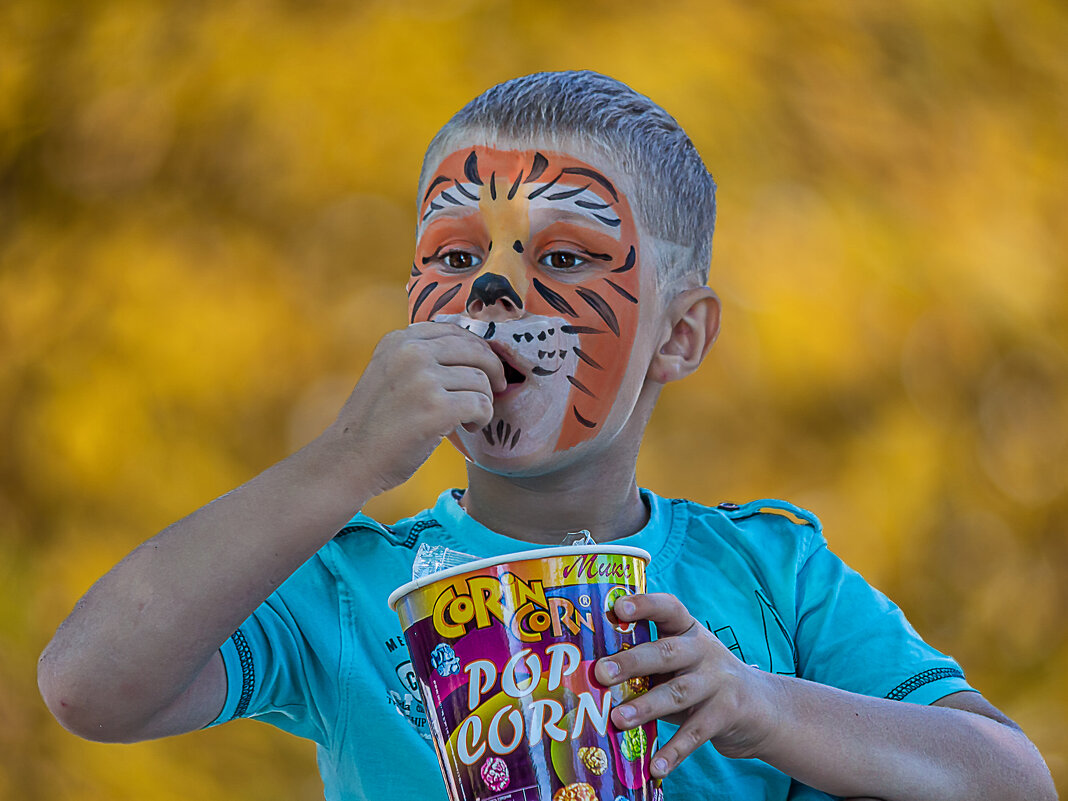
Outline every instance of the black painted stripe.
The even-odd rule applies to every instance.
[[[596,426],[596,422],[591,421],[586,419],[578,412],[577,407],[573,405],[572,410],[574,415],[579,423],[588,428],[592,428]]]
[[[563,191],[547,196],[547,200],[554,201],[568,199],[583,192],[589,188],[589,183],[581,187]]]
[[[512,200],[516,193],[521,182],[523,175],[521,170],[510,189],[507,195],[507,200]]]
[[[582,287],[577,287],[576,292],[604,321],[609,327],[615,335],[619,336],[620,331],[618,321],[614,312],[609,305],[600,295],[593,291]]]
[[[624,263],[621,267],[614,269],[610,272],[619,273],[627,272],[635,266],[636,260],[636,255],[634,247],[631,245]]]
[[[453,182],[455,189],[470,200],[478,201],[480,199],[478,197],[467,190],[464,186],[454,179]]]
[[[548,160],[540,152],[536,152],[533,161],[531,168],[525,183],[529,183],[540,177],[548,165]]]
[[[435,314],[449,302],[462,289],[462,284],[456,284],[451,288],[442,293],[433,304],[428,314],[428,319],[433,320]]]
[[[566,375],[568,381],[579,390],[592,398],[596,399],[596,395],[584,385],[571,375]]]
[[[431,282],[419,294],[412,309],[410,322],[414,322],[416,314],[419,308],[431,293],[438,285],[438,282]]]
[[[541,186],[533,191],[527,196],[528,200],[536,198],[555,184],[562,176],[559,175],[551,181]]]
[[[600,370],[604,369],[598,362],[578,347],[573,347],[572,350],[582,361],[594,368]]]
[[[624,298],[633,303],[638,303],[637,299],[627,291],[609,279],[605,278],[606,283],[614,290]]]
[[[578,315],[567,301],[560,295],[545,285],[535,277],[532,282],[536,290],[547,303],[559,312],[574,317]]]
[[[618,201],[618,194],[609,180],[599,172],[588,168],[572,167],[572,168],[563,168],[562,173],[583,175],[592,179],[606,188],[612,196],[613,200]]]
[[[445,176],[441,175],[435,178],[431,183],[428,188],[424,196],[424,203],[430,195],[434,188],[441,184],[441,183],[446,182],[451,179]]]
[[[480,186],[484,184],[480,177],[478,171],[477,154],[473,149],[465,161],[464,168],[464,173],[469,181]]]

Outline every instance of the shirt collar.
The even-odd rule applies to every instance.
[[[442,525],[461,551],[479,558],[545,547],[556,547],[562,544],[571,532],[560,531],[560,542],[541,546],[494,532],[469,516],[459,503],[462,492],[453,488],[442,493],[432,511],[433,517]],[[671,502],[645,489],[640,489],[640,494],[650,513],[650,518],[641,530],[632,535],[611,541],[613,545],[622,545],[642,548],[651,554],[654,567],[660,553],[667,543],[673,524],[673,506]]]

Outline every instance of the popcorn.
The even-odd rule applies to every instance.
[[[622,739],[621,748],[622,754],[626,760],[631,762],[640,760],[646,752],[647,746],[647,735],[642,727],[624,731]]]
[[[460,663],[459,659],[451,645],[444,643],[440,643],[433,650],[430,656],[430,661],[431,665],[438,673],[442,678],[459,672],[460,668]]]
[[[649,678],[644,676],[629,678],[625,683],[625,687],[631,697],[641,695],[648,691],[649,687]]]
[[[606,594],[604,611],[605,616],[612,627],[620,633],[629,634],[636,626],[636,622],[623,622],[615,615],[614,608],[615,601],[628,595],[628,591],[623,588],[618,586],[613,588]]]
[[[487,759],[482,765],[480,769],[480,773],[481,777],[488,787],[494,792],[501,792],[510,784],[510,777],[508,767],[502,758],[493,756]]]
[[[604,774],[608,768],[608,760],[607,755],[603,749],[599,747],[581,747],[578,752],[579,757],[585,767],[594,774],[599,776]]]
[[[582,782],[577,782],[565,786],[556,791],[553,797],[553,801],[597,801],[596,795],[593,788],[590,784]]]

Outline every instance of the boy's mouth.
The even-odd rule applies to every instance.
[[[529,317],[514,321],[492,322],[473,319],[462,314],[436,315],[435,321],[455,324],[478,336],[486,342],[501,361],[507,386],[501,391],[494,393],[494,400],[517,392],[532,379],[534,384],[557,374],[567,366],[567,374],[573,372],[573,366],[568,366],[568,362],[574,362],[572,351],[578,352],[579,337],[562,318]]]
[[[504,374],[507,384],[506,390],[494,394],[494,398],[498,398],[505,394],[509,393],[513,388],[524,383],[528,376],[514,364],[515,356],[509,352],[507,348],[500,344],[492,341],[490,345],[494,352],[501,361],[504,370]]]
[[[502,359],[502,363],[504,368],[504,372],[506,380],[509,385],[523,383],[527,378],[509,362]]]

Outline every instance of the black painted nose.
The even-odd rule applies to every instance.
[[[499,302],[506,311],[523,310],[523,301],[506,278],[498,274],[486,273],[477,278],[473,283],[466,304],[466,309],[469,314],[477,313]]]

